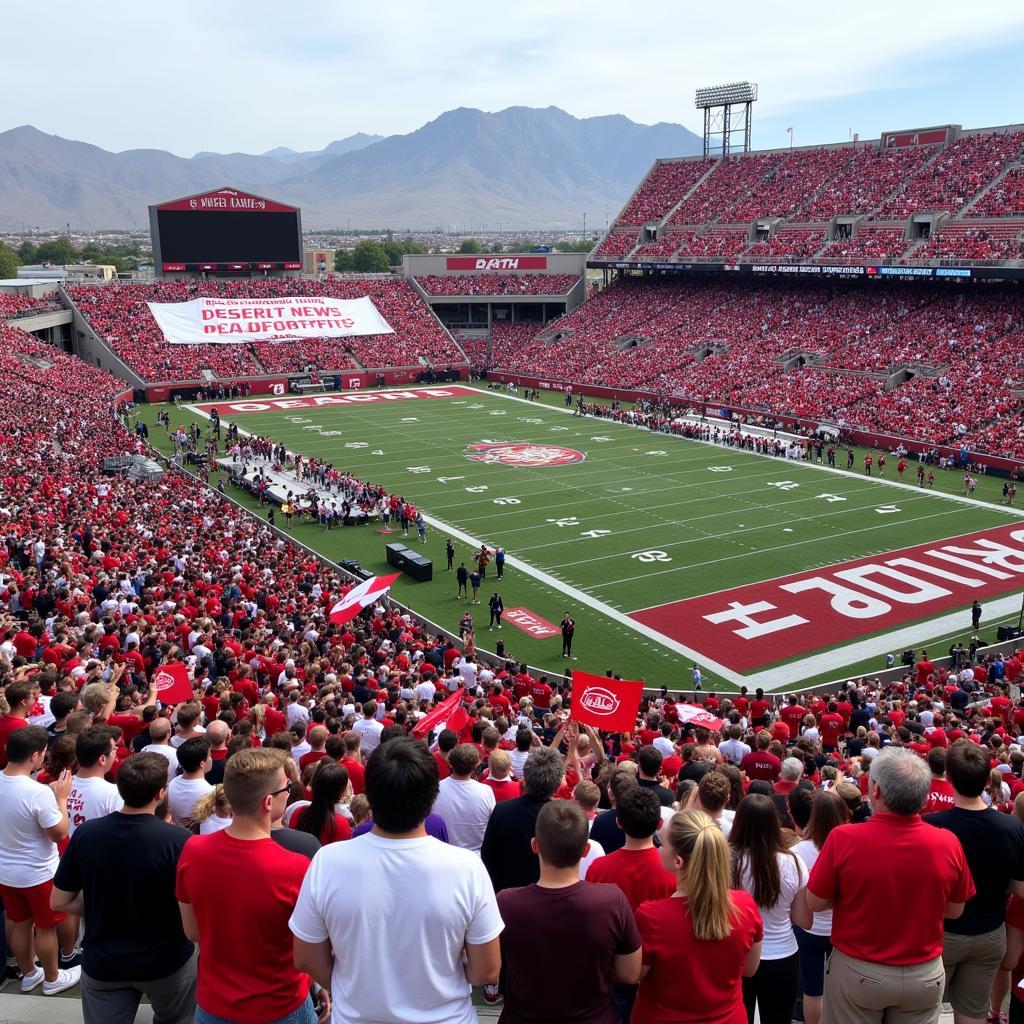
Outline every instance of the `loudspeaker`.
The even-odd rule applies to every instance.
[[[1014,626],[999,626],[997,630],[997,638],[999,642],[1017,639],[1022,636],[1021,630]]]

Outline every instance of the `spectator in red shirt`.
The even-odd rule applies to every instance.
[[[299,758],[299,767],[300,771],[304,769],[310,764],[316,763],[327,757],[325,746],[329,736],[327,728],[321,725],[315,725],[309,730],[308,739],[311,749]]]
[[[492,752],[488,759],[488,771],[486,776],[482,781],[491,788],[494,794],[496,804],[508,800],[516,798],[520,795],[520,784],[512,777],[511,768],[511,760],[507,751],[498,749]]]
[[[781,759],[768,751],[772,740],[771,734],[766,730],[760,730],[755,737],[755,749],[742,758],[739,766],[749,780],[761,779],[773,783],[779,780],[781,769]]]
[[[766,727],[768,723],[768,716],[771,705],[769,701],[765,698],[763,688],[757,688],[755,698],[750,702],[749,715],[752,727],[756,729]]]
[[[742,998],[742,979],[755,975],[759,965],[763,930],[760,915],[752,897],[743,890],[730,888],[730,850],[720,830],[702,811],[678,812],[662,830],[661,864],[676,875],[676,889],[669,898],[643,904],[636,913],[643,949],[643,973],[632,1017],[633,1024],[694,1024],[699,1021],[732,1024],[747,1021]],[[685,993],[679,991],[682,977],[687,978]]]
[[[622,890],[634,912],[644,901],[669,897],[675,888],[675,877],[663,868],[657,849],[654,845],[654,836],[661,826],[660,804],[654,790],[636,786],[625,793],[617,803],[616,817],[625,834],[625,843],[622,848],[595,860],[588,869],[586,878],[587,882],[605,882],[615,884]]]
[[[351,838],[351,826],[347,818],[336,811],[336,807],[350,796],[348,771],[345,767],[328,759],[319,762],[313,775],[311,801],[309,805],[296,812],[292,821],[292,827],[299,831],[308,833],[316,837],[322,846]]]
[[[845,721],[839,713],[835,702],[829,702],[826,714],[822,715],[819,724],[821,730],[822,748],[825,753],[834,753],[838,751],[840,741],[845,731]]]
[[[345,734],[343,739],[344,745],[344,755],[339,761],[348,771],[353,795],[358,795],[364,792],[365,776],[365,768],[360,750],[361,738],[359,734],[352,732]]]
[[[946,979],[942,961],[944,921],[959,918],[975,889],[960,842],[950,833],[924,824],[919,817],[929,792],[931,774],[923,760],[900,748],[886,748],[872,760],[868,794],[874,813],[867,823],[841,826],[831,831],[811,872],[807,888],[807,904],[816,913],[833,908],[833,952],[825,982],[824,1004],[836,1007],[836,1019],[875,1022],[897,1019],[928,1021],[936,1018]],[[890,914],[881,928],[876,912],[879,906],[901,906],[909,893],[914,893],[914,914]]]
[[[223,787],[233,811],[232,825],[213,834],[189,838],[178,862],[176,891],[186,936],[201,946],[197,992],[197,1020],[205,1016],[249,1024],[277,1020],[297,1012],[309,998],[309,977],[294,967],[292,938],[288,925],[310,859],[285,849],[271,838],[271,822],[281,815],[290,787],[285,770],[287,752],[271,748],[241,750],[228,760]],[[229,879],[245,879],[245,892],[231,892]]]
[[[7,766],[7,741],[13,731],[28,726],[27,719],[37,699],[39,692],[38,686],[25,680],[10,683],[5,689],[4,694],[9,709],[8,713],[0,717],[0,769]]]
[[[934,747],[928,753],[926,759],[932,776],[929,791],[923,811],[924,814],[951,809],[955,804],[955,794],[952,786],[945,777],[946,765],[946,750],[941,747]]]

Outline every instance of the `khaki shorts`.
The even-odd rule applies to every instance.
[[[995,930],[979,935],[962,935],[946,931],[944,937],[942,958],[946,973],[945,1001],[950,1003],[956,1013],[973,1018],[985,1018],[989,1010],[989,998],[992,984],[1005,953],[1006,945],[1005,927],[1001,926]]]

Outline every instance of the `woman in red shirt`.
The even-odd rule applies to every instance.
[[[752,897],[743,890],[730,890],[730,849],[719,827],[702,811],[691,810],[677,813],[662,829],[660,853],[662,865],[677,877],[677,891],[669,898],[640,904],[635,915],[643,942],[643,972],[630,1024],[747,1024],[742,992],[742,978],[754,975],[759,964],[762,933],[761,918]],[[685,989],[680,989],[680,978],[687,978]]]
[[[349,774],[345,767],[327,758],[318,762],[312,785],[311,803],[297,813],[292,823],[292,828],[309,833],[318,838],[322,846],[351,838],[351,826],[347,818],[335,810],[349,792]]]

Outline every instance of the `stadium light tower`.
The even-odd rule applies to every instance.
[[[752,104],[757,98],[757,84],[748,82],[736,82],[723,85],[697,89],[695,106],[704,111],[704,157],[711,155],[713,138],[716,151],[721,137],[721,156],[727,156],[736,149],[732,146],[732,137],[741,132],[743,136],[742,153],[748,153],[751,147]],[[742,109],[734,111],[734,107]]]

